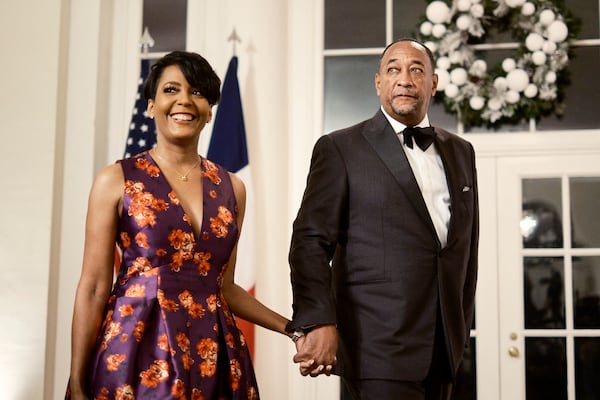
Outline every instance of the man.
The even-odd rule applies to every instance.
[[[435,95],[438,81],[431,51],[414,39],[401,39],[388,46],[382,54],[374,85],[382,106],[375,116],[354,126],[321,137],[315,145],[307,185],[299,212],[294,224],[289,258],[293,291],[293,320],[286,328],[294,333],[298,352],[294,358],[303,375],[339,374],[353,398],[363,400],[450,399],[454,378],[468,341],[473,314],[477,267],[478,227],[478,206],[474,152],[470,143],[438,127],[425,134],[403,130],[407,127],[429,127],[427,112],[431,98]],[[434,142],[428,147],[419,147],[427,137]]]

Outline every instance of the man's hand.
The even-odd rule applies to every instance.
[[[300,363],[300,373],[304,376],[309,375],[313,377],[323,374],[330,375],[333,368],[337,361],[336,356],[338,343],[337,331],[335,325],[322,325],[314,328],[296,342],[297,353],[293,358],[294,363]]]

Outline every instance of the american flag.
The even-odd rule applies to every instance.
[[[148,75],[150,68],[150,60],[146,59],[141,60],[140,76],[138,82],[138,88],[132,114],[124,157],[129,157],[150,149],[156,144],[156,130],[154,121],[148,115],[146,102],[143,97],[143,85],[144,81]]]

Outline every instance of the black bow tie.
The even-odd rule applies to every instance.
[[[432,144],[436,135],[433,127],[428,127],[424,128],[420,127],[406,127],[404,131],[403,130],[404,144],[411,149],[413,148],[413,138],[421,150],[424,151]]]

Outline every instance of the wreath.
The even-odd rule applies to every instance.
[[[435,69],[439,78],[437,99],[443,101],[446,110],[455,116],[465,126],[485,126],[495,129],[504,124],[515,124],[532,119],[538,121],[541,117],[554,113],[559,116],[564,112],[564,90],[569,81],[567,66],[570,58],[570,44],[577,34],[579,23],[566,9],[560,0],[436,0],[429,3],[419,28],[419,37],[432,51],[437,60]],[[506,58],[500,63],[489,69],[481,51],[486,41],[494,33],[510,32],[518,45],[513,57]]]

